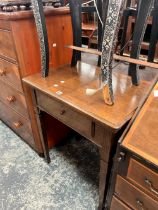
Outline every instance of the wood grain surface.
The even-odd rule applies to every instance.
[[[128,149],[154,164],[154,165],[158,166],[158,143],[157,139],[158,129],[158,117],[157,119],[158,112],[158,108],[157,110],[158,104],[158,97],[154,97],[154,92],[158,90],[158,83],[157,83],[154,88],[149,97],[147,101],[143,107],[135,122],[129,131],[122,143],[122,146],[128,148]]]
[[[36,74],[23,79],[24,82],[56,99],[61,101],[66,104],[83,113],[97,120],[105,125],[109,126],[116,130],[120,129],[126,122],[130,119],[138,105],[140,100],[148,90],[152,82],[141,81],[140,86],[132,86],[130,77],[116,72],[113,76],[113,86],[115,98],[116,100],[114,106],[107,106],[104,102],[101,89],[95,95],[91,96],[86,96],[86,88],[98,88],[100,84],[99,75],[99,69],[94,66],[80,62],[79,62],[77,67],[72,68],[70,65],[67,65],[58,69],[58,72],[54,69],[50,74],[48,78],[41,78],[40,74]],[[58,91],[62,91],[62,95],[57,95]],[[59,86],[54,87],[55,83]],[[65,83],[61,83],[62,80]]]

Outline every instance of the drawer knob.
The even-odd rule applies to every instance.
[[[18,122],[14,122],[13,124],[16,129],[20,128],[23,124],[19,121]]]
[[[117,157],[118,161],[119,162],[120,162],[124,160],[125,158],[125,153],[124,152],[120,152],[119,155],[118,159]]]
[[[5,76],[6,75],[6,71],[5,70],[1,70],[0,68],[0,76]]]
[[[145,184],[147,184],[151,192],[156,193],[154,194],[158,195],[158,190],[153,187],[152,181],[146,178],[145,178],[144,182],[145,180]]]
[[[63,110],[59,113],[62,115],[63,115],[67,112],[64,110]]]
[[[136,201],[137,205],[141,210],[145,210],[143,202],[138,199]]]
[[[8,102],[11,103],[15,101],[17,99],[13,96],[8,96],[7,99]]]

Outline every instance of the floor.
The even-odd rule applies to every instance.
[[[0,161],[0,209],[3,210],[74,210],[93,210],[97,209],[98,197],[98,184],[99,162],[99,154],[96,147],[86,140],[84,139],[77,140],[73,138],[65,142],[56,148],[51,150],[50,154],[52,162],[49,165],[41,158],[25,143],[11,130],[0,121],[0,152],[1,156]]]

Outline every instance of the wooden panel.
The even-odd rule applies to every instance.
[[[1,82],[0,83],[0,90],[3,90],[1,91],[0,92],[0,99],[9,106],[22,115],[28,118],[28,114],[27,107],[24,95],[17,91],[13,88],[5,83]]]
[[[111,204],[110,210],[133,210],[130,208],[118,199],[114,196],[113,196]]]
[[[117,176],[115,191],[115,193],[122,201],[126,203],[133,209],[140,209],[157,210],[158,208],[158,202],[157,202],[141,191],[133,185],[131,184],[127,181],[121,177],[119,176]]]
[[[0,21],[0,29],[7,30],[11,30],[10,22],[9,21],[1,20]]]
[[[15,21],[11,21],[12,29],[17,53],[22,77],[35,73],[40,72],[41,70],[40,51],[39,44],[35,22],[33,17],[29,19],[23,18],[24,14],[19,12],[21,15],[21,19]],[[53,14],[46,16],[46,23],[48,34],[49,45],[50,53],[50,66],[57,67],[66,64],[71,63],[72,51],[65,48],[65,45],[72,44],[73,40],[72,33],[71,18],[68,9],[66,13],[64,8],[62,9],[50,10]],[[53,12],[56,12],[54,17]],[[62,13],[63,10],[63,15]]]
[[[141,187],[151,194],[151,193],[158,198],[158,173],[156,173],[143,165],[137,161],[133,159],[130,159],[130,162],[127,175],[127,178]],[[151,182],[151,186],[150,184],[149,182]]]
[[[5,104],[0,101],[0,119],[3,121],[10,127],[21,137],[32,146],[34,146],[34,142],[32,134],[30,122],[20,115],[18,114],[10,108]]]
[[[91,138],[92,120],[89,118],[88,118],[82,114],[72,109],[70,108],[72,107],[67,106],[62,103],[58,101],[54,100],[46,95],[38,91],[36,91],[37,102],[38,106],[47,112],[60,121],[67,125],[81,134],[87,138]]]
[[[137,118],[122,143],[122,146],[125,147],[140,156],[154,164],[154,165],[158,166],[158,143],[157,139],[158,129],[158,118],[155,116],[158,116],[158,97],[154,97],[155,90],[156,91],[158,91],[158,83],[157,83],[154,88],[145,104],[137,117]]]
[[[12,85],[13,86],[18,90],[22,92],[23,92],[22,86],[20,78],[19,71],[17,65],[13,64],[2,59],[0,59],[0,80],[1,80],[7,83]]]
[[[9,58],[15,61],[16,61],[17,57],[16,59],[16,54],[14,46],[14,44],[11,32],[6,30],[0,30],[0,44],[1,48],[0,51],[0,56],[2,56],[6,58]]]

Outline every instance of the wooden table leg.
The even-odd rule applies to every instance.
[[[49,150],[47,138],[43,123],[42,116],[43,112],[38,108],[37,107],[36,98],[34,90],[31,90],[32,103],[33,103],[35,115],[37,121],[38,129],[42,145],[45,159],[48,162],[46,163],[50,163],[51,162],[49,154]]]
[[[106,130],[105,128],[104,136],[102,144],[102,147],[100,149],[100,167],[99,184],[99,205],[98,209],[101,210],[103,209],[104,205],[105,198],[107,190],[108,185],[108,181],[110,172],[110,165],[112,162],[112,158],[113,158],[112,154],[114,142],[115,135],[112,131],[112,130],[107,128]]]
[[[38,119],[38,124],[40,132],[41,139],[44,152],[45,160],[46,158],[47,163],[50,163],[51,161],[49,154],[49,151],[48,142],[44,126],[42,117],[43,113],[40,109],[38,112],[39,121]]]
[[[98,210],[102,210],[104,202],[104,194],[106,185],[106,181],[107,173],[108,165],[105,161],[101,160],[100,161],[100,168],[99,183],[99,205]]]

